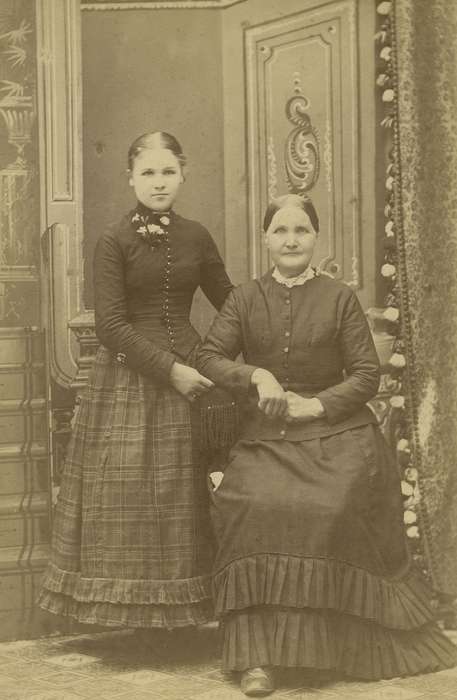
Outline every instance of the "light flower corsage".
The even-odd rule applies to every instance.
[[[147,243],[153,248],[158,246],[166,240],[167,233],[162,226],[168,226],[170,222],[169,216],[165,214],[158,217],[161,225],[149,222],[148,218],[136,212],[132,217],[131,221],[135,227],[136,231],[141,237]]]

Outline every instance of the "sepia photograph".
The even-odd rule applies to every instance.
[[[240,700],[251,697],[311,700],[457,700],[457,0],[0,0],[0,700]]]

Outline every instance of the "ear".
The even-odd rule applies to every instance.
[[[133,186],[133,184],[132,173],[130,169],[128,169],[127,168],[126,173],[128,177],[128,183],[132,188]]]
[[[262,236],[263,242],[266,247],[269,247],[269,242],[267,232],[262,229]]]

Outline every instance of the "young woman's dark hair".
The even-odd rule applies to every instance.
[[[155,132],[149,132],[142,135],[135,139],[128,150],[128,168],[132,171],[135,158],[142,150],[147,149],[162,148],[170,150],[177,158],[182,168],[186,163],[186,158],[178,141],[174,136],[166,132],[157,131]]]

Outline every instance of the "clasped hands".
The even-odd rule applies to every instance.
[[[258,408],[266,415],[272,418],[283,417],[287,423],[301,423],[310,421],[323,416],[325,412],[321,402],[316,398],[305,398],[293,392],[284,390],[274,376],[267,370],[258,368],[253,373],[251,377],[251,383],[256,387],[258,394]]]
[[[266,415],[272,418],[283,417],[287,423],[307,422],[323,416],[325,412],[321,402],[316,398],[304,398],[293,392],[284,390],[270,371],[259,368],[252,373],[251,382],[256,387],[258,394],[258,407]],[[199,396],[209,391],[215,385],[212,381],[202,375],[196,369],[175,362],[171,369],[170,376],[170,382],[174,388],[191,402],[195,401]]]

